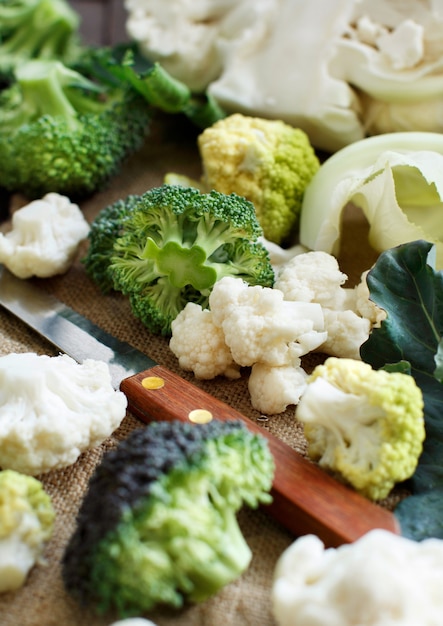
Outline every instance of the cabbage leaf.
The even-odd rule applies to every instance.
[[[395,511],[403,533],[417,539],[433,536],[443,537],[443,527],[441,520],[443,504],[437,493],[443,494],[443,387],[442,383],[443,363],[443,271],[435,271],[435,245],[424,240],[416,240],[393,248],[382,253],[368,274],[367,279],[371,300],[386,311],[387,316],[379,328],[375,328],[360,350],[362,359],[376,368],[388,367],[401,361],[409,363],[411,374],[423,392],[426,435],[423,450],[415,473],[408,483],[412,495],[403,500]]]

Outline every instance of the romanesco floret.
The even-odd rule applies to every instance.
[[[203,183],[207,189],[215,189],[224,193],[236,193],[247,198],[254,204],[259,222],[262,226],[266,239],[279,244],[285,243],[297,230],[304,191],[319,167],[319,161],[305,133],[279,120],[268,120],[236,113],[217,122],[204,130],[198,138],[198,144],[202,161],[203,175]]]
[[[215,283],[225,276],[236,276],[253,285],[271,286],[274,281],[274,273],[267,250],[258,240],[262,233],[252,204],[236,194],[227,195],[216,191],[201,193],[198,189],[164,184],[160,187],[151,189],[139,197],[129,196],[127,202],[121,201],[104,209],[91,224],[89,249],[84,260],[86,271],[104,291],[112,288],[128,296],[134,314],[155,334],[171,335],[171,323],[188,302],[193,302],[207,309],[209,296]]]
[[[46,493],[41,482],[33,477],[22,474],[12,470],[2,470],[0,474],[0,593],[17,589],[23,585],[30,570],[41,559],[45,544],[52,535],[55,513],[50,496]]]
[[[417,465],[425,436],[423,395],[412,376],[403,373],[372,369],[370,365],[358,360],[330,357],[323,364],[317,366],[308,379],[306,388],[296,409],[296,418],[303,424],[310,457],[318,462],[320,466],[335,473],[365,496],[374,500],[384,499],[396,484],[411,477]]]
[[[66,588],[81,602],[102,612],[114,607],[121,616],[139,615],[158,605],[177,607],[203,601],[237,578],[248,566],[252,555],[238,525],[236,514],[243,504],[254,508],[271,500],[269,492],[273,481],[274,461],[265,438],[248,430],[241,421],[214,421],[194,426],[189,422],[153,422],[144,428],[137,429],[113,451],[107,453],[93,475],[78,515],[76,529],[68,544],[63,560],[63,577]]]

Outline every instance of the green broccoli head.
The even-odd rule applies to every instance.
[[[142,146],[150,120],[150,110],[142,96],[129,88],[125,89],[121,86],[100,85],[58,61],[42,61],[34,60],[21,65],[16,74],[17,82],[0,94],[0,159],[2,166],[0,173],[0,185],[10,191],[19,191],[31,198],[41,197],[49,192],[56,192],[75,198],[86,196],[103,186],[118,170],[124,158]]]
[[[236,579],[249,565],[251,553],[238,525],[236,514],[243,504],[253,507],[270,502],[269,491],[273,480],[274,462],[265,439],[251,432],[239,421],[215,421],[198,425],[180,422],[153,422],[149,426],[136,430],[113,451],[107,453],[93,475],[78,515],[76,529],[69,542],[63,558],[63,577],[66,588],[82,603],[92,605],[99,613],[115,607],[121,616],[143,613],[158,605],[180,607],[186,602],[200,602],[214,594],[225,585]]]
[[[267,239],[280,245],[287,243],[297,230],[305,190],[319,166],[319,161],[306,133],[279,120],[269,120],[247,116],[237,113],[222,119],[203,131],[198,139],[204,174],[205,187],[227,193],[236,193],[245,197],[254,204],[258,218]]]
[[[253,204],[235,194],[227,195],[215,191],[205,194],[194,188],[170,185],[163,185],[145,192],[136,202],[133,197],[129,198],[126,214],[120,203],[102,210],[91,226],[89,250],[84,260],[86,271],[107,292],[110,286],[128,296],[134,313],[155,334],[170,335],[171,323],[188,302],[194,302],[206,309],[213,284],[225,276],[236,276],[251,284],[273,286],[274,274],[267,249],[257,240],[263,232],[257,220]]]
[[[55,513],[50,496],[46,493],[41,482],[35,478],[12,470],[0,471],[0,592],[14,590],[22,586],[28,573],[42,555],[44,544],[51,536],[53,529]]]
[[[79,41],[79,26],[80,20],[78,15],[65,0],[4,0],[0,5],[0,75],[7,79],[12,79],[15,68],[31,59],[55,59],[68,63],[73,61],[80,54],[81,48]]]
[[[370,365],[358,360],[330,357],[322,365],[318,365],[308,379],[308,384],[297,408],[296,417],[304,426],[304,431],[308,444],[308,455],[322,467],[335,473],[365,496],[373,500],[381,500],[389,494],[395,484],[411,477],[417,465],[425,435],[423,394],[413,378],[405,373],[372,369]]]

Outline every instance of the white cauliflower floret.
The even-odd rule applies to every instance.
[[[70,202],[69,198],[56,193],[48,193],[41,199],[32,202],[14,212],[12,218],[12,229],[5,234],[0,233],[0,261],[14,274],[18,277],[24,279],[34,276],[41,277],[48,277],[66,272],[72,263],[80,242],[86,238],[90,228],[78,205]]]
[[[87,359],[80,365],[67,355],[53,357],[31,353],[12,353],[0,358],[0,467],[32,475],[36,475],[73,464],[82,452],[99,444],[119,426],[126,413],[127,400],[123,392],[113,390],[109,369],[104,362]]]
[[[332,255],[322,251],[309,251],[292,257],[288,262],[280,267],[276,277],[274,287],[282,291],[287,300],[319,303],[322,307],[337,310],[343,310],[353,306],[355,298],[353,290],[342,287],[349,277],[339,269],[338,260]]]
[[[329,309],[323,309],[324,318],[328,336],[327,340],[320,346],[320,351],[331,356],[338,356],[342,358],[360,359],[360,346],[368,339],[371,328],[371,324],[369,320],[360,316],[351,310],[338,311]]]
[[[355,288],[356,303],[355,304],[356,311],[363,317],[369,320],[371,324],[371,327],[379,327],[384,319],[386,319],[386,312],[372,301],[370,298],[369,288],[366,280],[369,270],[366,270],[361,276],[360,283]]]
[[[172,334],[169,345],[172,351],[177,358],[182,369],[193,372],[197,379],[212,379],[220,374],[232,379],[240,377],[240,368],[234,361],[230,350],[225,341],[222,329],[214,324],[212,312],[195,303],[189,302],[172,323],[171,328]]]
[[[274,286],[283,292],[285,299],[293,301],[316,302],[322,305],[327,339],[318,350],[329,355],[345,358],[360,359],[360,347],[368,339],[370,331],[384,317],[384,312],[369,300],[369,292],[364,273],[360,284],[355,288],[342,287],[347,282],[348,276],[340,271],[337,259],[332,255],[323,251],[310,251],[293,257],[279,268]]]
[[[441,593],[441,582],[443,574],[443,542],[437,538],[417,542],[384,530],[376,529],[367,533],[353,543],[327,549],[319,538],[313,535],[306,535],[299,538],[282,553],[276,565],[272,590],[272,610],[278,626],[353,626],[357,625],[374,626],[439,626],[443,612],[443,597]]]
[[[213,322],[222,329],[226,343],[229,347],[235,362],[242,366],[251,366],[256,363],[262,363],[272,366],[279,366],[292,363],[296,359],[319,347],[326,339],[322,309],[320,304],[285,301],[282,292],[277,289],[249,285],[241,279],[226,276],[215,284],[209,298],[209,306],[213,315]]]
[[[150,619],[146,619],[143,617],[127,617],[126,619],[122,619],[112,623],[110,626],[157,626]]]
[[[257,363],[252,366],[248,384],[248,389],[250,394],[252,407],[264,414],[272,415],[284,412],[289,405],[298,403],[307,385],[307,374],[303,369],[300,364],[293,364],[274,367],[261,363]]]

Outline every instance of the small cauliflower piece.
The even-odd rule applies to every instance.
[[[279,268],[276,277],[274,287],[282,291],[287,300],[319,303],[323,308],[342,310],[354,305],[354,294],[352,289],[348,289],[343,287],[349,277],[340,270],[337,259],[332,255],[322,251],[309,251],[304,253],[296,255],[291,258]]]
[[[41,560],[45,544],[52,535],[55,513],[50,496],[45,491],[41,482],[35,478],[10,470],[0,471],[0,593],[16,590],[24,584],[30,570]]]
[[[113,389],[109,369],[104,362],[87,359],[81,365],[65,354],[53,357],[30,353],[11,353],[0,358],[0,467],[32,475],[36,475],[73,464],[82,452],[99,444],[119,426],[126,413],[127,399],[123,393]]]
[[[304,191],[319,167],[319,161],[306,133],[279,120],[269,120],[235,113],[217,122],[203,131],[197,139],[202,162],[204,187],[214,189],[226,194],[235,193],[246,198],[253,203],[266,239],[279,244],[287,240],[297,229]]]
[[[306,387],[307,374],[300,364],[293,364],[274,367],[261,363],[257,363],[252,366],[248,382],[248,388],[253,408],[264,414],[272,415],[284,412],[289,405],[298,403],[300,398]]]
[[[169,344],[170,349],[178,359],[180,367],[187,371],[192,371],[197,379],[212,379],[219,375],[223,375],[231,379],[240,378],[240,368],[234,361],[230,350],[225,341],[222,329],[214,324],[212,312],[193,302],[189,302],[170,325],[172,333]]]
[[[140,617],[131,617],[133,618],[128,618],[120,620],[114,622],[109,626],[156,626],[156,624],[150,620],[145,619]]]
[[[308,455],[323,468],[336,474],[367,498],[378,501],[388,496],[395,484],[411,477],[417,466],[425,435],[423,396],[413,377],[403,373],[372,369],[370,365],[358,360],[330,357],[323,364],[317,366],[307,380],[307,386],[296,409],[296,417],[304,426],[304,432],[308,445]]]
[[[374,626],[407,626],[418,625],[437,626],[441,621],[443,610],[443,597],[441,593],[441,582],[443,575],[443,541],[436,539],[428,539],[421,542],[416,542],[382,529],[376,529],[367,533],[353,543],[327,549],[319,538],[313,535],[305,535],[295,540],[282,554],[276,564],[272,589],[272,611],[278,626],[353,626],[357,625]]]
[[[89,232],[89,226],[78,205],[74,204],[65,196],[55,193],[48,193],[41,199],[32,202],[14,212],[12,218],[12,229],[5,234],[0,233],[0,261],[14,274],[18,277],[24,279],[34,276],[41,277],[48,277],[66,272],[72,263],[80,242],[86,238]]]
[[[356,297],[355,305],[356,311],[363,317],[369,320],[372,328],[380,327],[381,323],[386,319],[386,311],[373,302],[370,298],[370,293],[367,281],[367,277],[369,270],[363,272],[359,283],[355,288],[355,299]]]
[[[251,286],[239,278],[224,277],[215,284],[209,298],[209,306],[212,312],[213,323],[222,329],[226,344],[230,348],[234,361],[241,366],[251,366],[258,362],[272,366],[290,365],[296,359],[319,347],[326,339],[322,309],[319,304],[311,303],[285,301],[282,292],[276,289],[256,285]]]
[[[278,268],[274,287],[283,291],[285,299],[293,301],[316,302],[322,306],[327,337],[326,341],[320,346],[319,351],[332,356],[355,359],[360,359],[360,346],[368,339],[370,331],[384,316],[384,312],[369,300],[369,293],[364,274],[360,284],[355,288],[347,288],[343,286],[349,277],[340,270],[337,259],[332,255],[323,251],[310,251],[294,256]]]
[[[342,357],[340,358],[360,359],[360,347],[368,338],[372,327],[370,321],[351,310],[338,311],[324,308],[323,312],[328,336],[326,341],[320,346],[319,351],[328,355]]]

